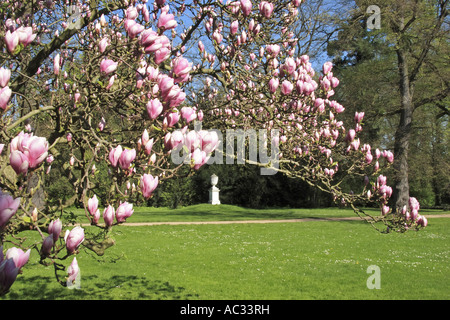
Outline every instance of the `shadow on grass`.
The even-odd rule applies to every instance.
[[[194,219],[223,220],[228,220],[233,219],[237,220],[254,219],[288,219],[305,218],[310,216],[311,212],[307,210],[300,211],[300,210],[281,208],[259,209],[243,208],[231,205],[222,205],[218,206],[208,205],[195,205],[193,206],[165,211],[166,216],[181,216],[186,217],[189,221],[189,217]]]
[[[280,208],[258,209],[248,209],[226,205],[205,207],[204,205],[201,206],[193,206],[180,209],[176,209],[167,212],[167,216],[171,216],[184,217],[186,221],[209,220],[221,221],[224,220],[280,220],[301,219],[324,220],[330,220],[342,218],[359,218],[350,210],[341,210],[337,208],[331,209],[296,209]]]
[[[5,298],[11,300],[181,300],[198,299],[198,295],[186,292],[185,288],[173,286],[170,283],[157,280],[151,280],[144,277],[132,276],[112,276],[109,281],[105,282],[93,276],[81,278],[81,289],[69,289],[56,284],[54,278],[36,276],[25,279],[17,279],[17,282],[23,282],[19,289],[17,284],[13,285],[12,290]]]

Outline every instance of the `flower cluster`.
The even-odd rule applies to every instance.
[[[105,207],[102,215],[105,223],[105,226],[108,227],[112,226],[114,222],[114,219],[116,219],[117,223],[122,223],[126,221],[126,219],[132,215],[134,211],[133,204],[129,203],[125,201],[118,206],[117,211],[111,204]],[[98,200],[95,194],[94,196],[88,199],[87,208],[88,211],[91,216],[91,220],[92,224],[97,225],[100,218],[100,211],[98,207]]]

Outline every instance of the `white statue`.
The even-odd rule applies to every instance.
[[[213,205],[217,205],[220,204],[219,195],[219,191],[220,191],[216,186],[216,185],[218,182],[218,175],[217,177],[214,173],[211,177],[211,184],[212,186],[209,191],[209,203]]]

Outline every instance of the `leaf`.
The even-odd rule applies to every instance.
[[[3,174],[10,183],[15,184],[16,184],[17,180],[17,175],[13,168],[12,167],[8,165],[3,170]]]

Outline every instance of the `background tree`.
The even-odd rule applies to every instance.
[[[424,205],[443,205],[442,201],[446,196],[437,198],[431,194],[448,194],[448,183],[438,183],[433,189],[430,183],[434,165],[439,161],[439,168],[445,168],[449,163],[441,157],[448,153],[448,142],[441,133],[438,137],[432,134],[434,128],[446,129],[448,121],[448,87],[449,70],[445,62],[448,52],[448,43],[446,39],[448,8],[448,1],[380,1],[376,3],[364,1],[356,1],[352,9],[342,21],[338,39],[328,45],[329,54],[333,56],[342,85],[342,91],[338,93],[347,107],[353,110],[361,106],[367,106],[366,132],[370,141],[377,141],[386,148],[394,150],[394,173],[396,178],[394,192],[393,203],[398,209],[411,194],[421,199]],[[367,6],[377,4],[381,10],[381,29],[367,30],[367,20],[370,15],[366,13]],[[437,140],[441,153],[431,152],[432,145],[436,145]],[[433,161],[432,157],[440,158]]]

